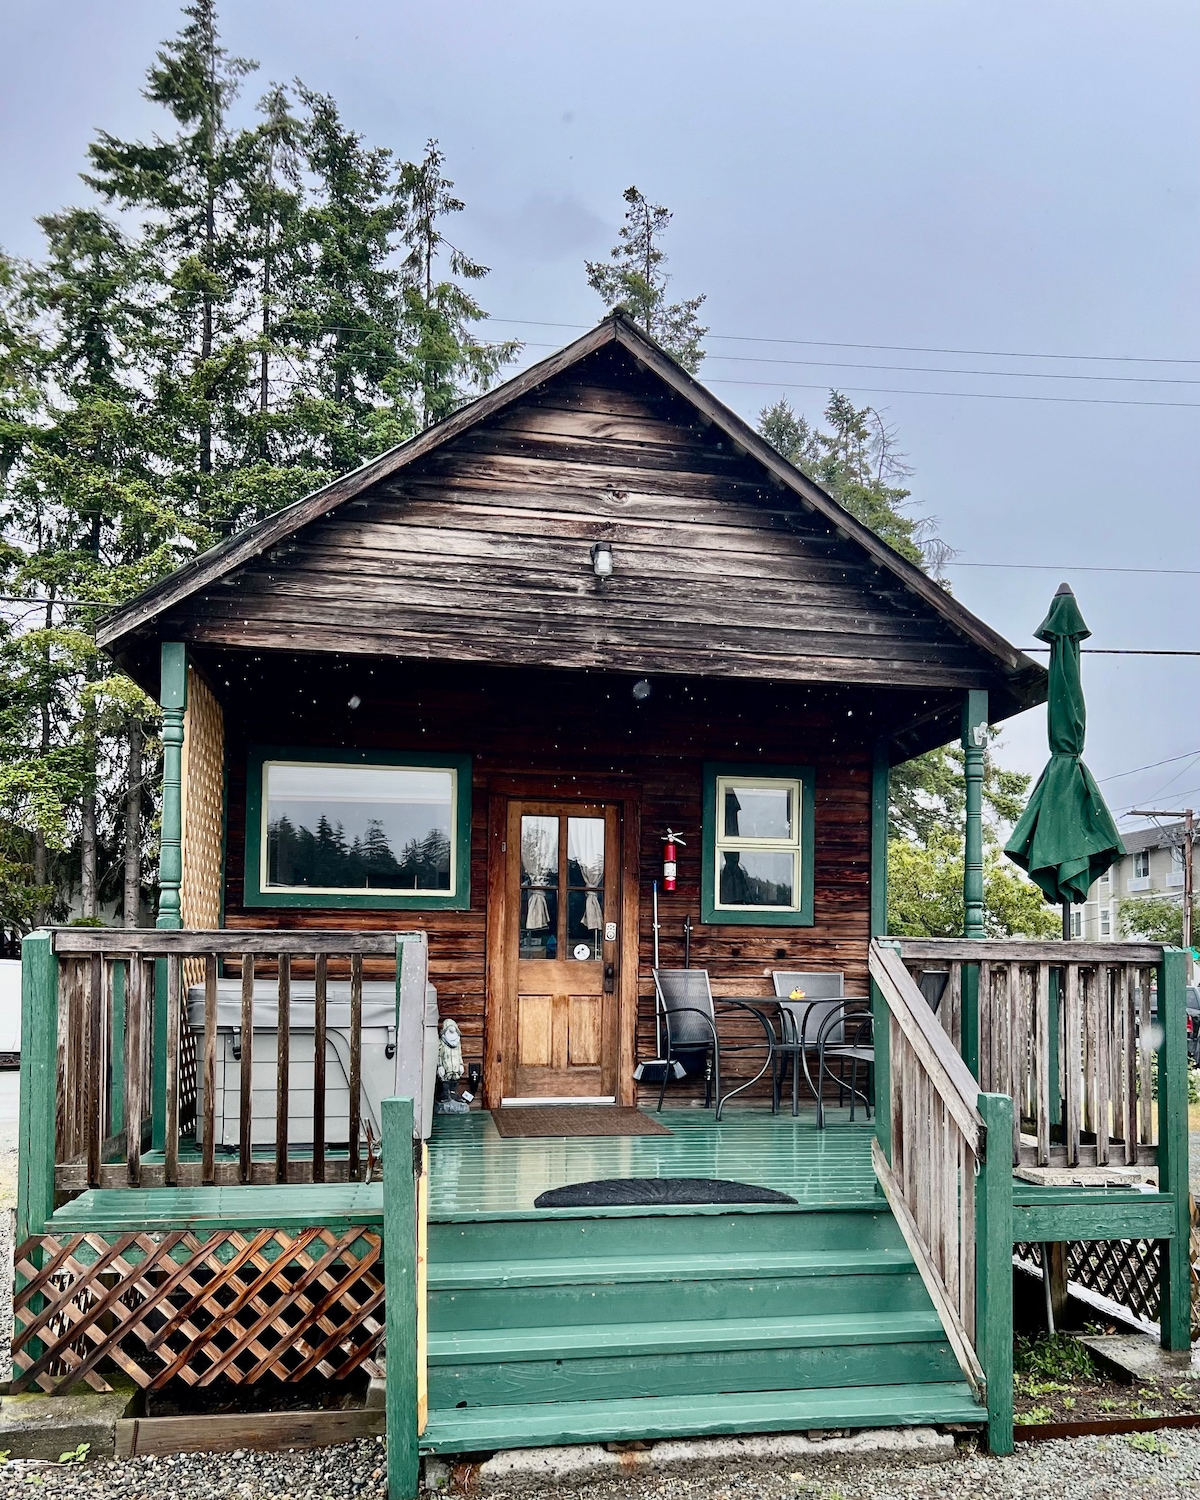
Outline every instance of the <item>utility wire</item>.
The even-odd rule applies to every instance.
[[[1044,564],[947,560],[940,565],[944,568],[970,568],[1048,571],[1056,573],[1069,572],[1085,572],[1131,574],[1146,574],[1170,576],[1200,576],[1200,569],[1185,569],[1111,566],[1106,565]]]
[[[1104,783],[1117,779],[1121,779],[1141,772],[1195,757],[1199,752],[1183,752],[1185,753],[1119,773],[1114,773],[1106,777],[1098,778],[1098,783]]]

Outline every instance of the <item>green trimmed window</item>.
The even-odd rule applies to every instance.
[[[266,747],[252,751],[248,766],[246,868],[246,905],[428,909],[469,907],[470,757],[289,750]]]
[[[813,819],[815,774],[812,768],[709,763],[704,767],[701,904],[704,923],[763,925],[811,925],[813,921]]]

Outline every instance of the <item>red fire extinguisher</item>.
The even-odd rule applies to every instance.
[[[667,831],[663,836],[664,846],[663,879],[664,890],[671,892],[676,890],[677,856],[677,845],[686,846],[686,841],[669,827]]]

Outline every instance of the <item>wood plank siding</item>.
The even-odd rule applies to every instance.
[[[415,658],[768,679],[967,687],[996,676],[996,663],[825,517],[782,486],[759,462],[636,361],[622,345],[612,344],[335,509],[167,612],[158,624],[162,636],[229,648],[395,654]],[[597,539],[612,543],[616,571],[605,581],[593,576],[589,550]]]
[[[225,914],[227,927],[383,929],[420,926],[430,934],[430,978],[438,988],[440,1008],[460,1022],[467,1060],[482,1060],[489,810],[493,798],[522,795],[640,799],[639,1055],[653,1055],[651,881],[661,877],[662,835],[668,825],[684,832],[677,891],[660,897],[662,963],[682,965],[684,916],[693,918],[692,963],[709,968],[716,994],[770,994],[772,968],[844,969],[849,993],[866,994],[869,917],[871,744],[888,696],[862,689],[662,679],[646,704],[635,704],[628,679],[599,674],[304,658],[243,656],[239,653],[210,658],[207,669],[230,696],[227,722],[239,727],[230,742]],[[441,912],[247,908],[242,903],[245,841],[245,779],[248,748],[266,740],[317,747],[462,752],[474,755],[470,911]],[[700,926],[702,764],[708,759],[816,766],[814,926],[794,927]]]

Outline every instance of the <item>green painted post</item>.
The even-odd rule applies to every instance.
[[[871,809],[870,932],[871,938],[886,936],[888,929],[887,902],[889,800],[890,796],[890,766],[889,747],[884,740],[875,746],[872,770]],[[880,991],[872,980],[870,991],[872,1004],[875,1051],[875,1070],[876,1136],[886,1157],[891,1160],[890,1031],[888,1009]]]
[[[1160,1333],[1163,1349],[1181,1351],[1190,1350],[1190,1276],[1189,1253],[1190,1226],[1189,1203],[1185,985],[1186,981],[1186,955],[1181,949],[1165,948],[1158,976],[1158,1018],[1164,1032],[1158,1060],[1158,1099],[1159,1117],[1158,1167],[1160,1192],[1173,1194],[1173,1239],[1160,1242]]]
[[[964,699],[962,727],[962,744],[964,752],[965,794],[964,921],[964,936],[968,938],[985,937],[984,910],[982,805],[985,753],[988,725],[988,694],[982,690],[969,690]]]
[[[112,1047],[110,1085],[110,1133],[116,1137],[124,1131],[125,1072],[126,978],[127,970],[123,964],[117,963],[112,966]]]
[[[18,1246],[31,1235],[41,1234],[54,1210],[54,1183],[55,1175],[58,1006],[58,965],[49,931],[37,931],[22,941],[22,1008],[20,1082],[18,1194],[16,1240]]]
[[[410,1098],[389,1098],[382,1101],[386,1358],[386,1408],[388,1500],[416,1500],[419,1481],[417,1345],[417,1214],[414,1166],[414,1104]]]
[[[1013,1100],[1006,1095],[980,1093],[978,1107],[987,1131],[985,1154],[976,1186],[976,1348],[987,1380],[988,1446],[991,1453],[1001,1455],[1013,1452],[1013,1213],[1012,1158]]]
[[[979,965],[964,963],[962,967],[961,1020],[961,1037],[960,1050],[965,1063],[977,1081],[979,1077],[980,1059],[979,1053],[980,1023],[979,998]]]
[[[187,692],[187,652],[184,643],[164,642],[160,650],[160,705],[163,711],[163,768],[159,876],[160,895],[156,926],[161,929],[182,928],[181,897],[182,871],[182,759]],[[155,962],[155,996],[153,1026],[152,1143],[155,1151],[165,1148],[166,1124],[166,1031],[167,981],[165,960]]]

